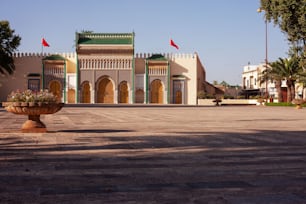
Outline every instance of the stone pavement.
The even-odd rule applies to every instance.
[[[41,117],[48,129],[48,133],[21,133],[19,129],[27,116],[14,115],[0,108],[0,203],[142,203],[288,203],[306,203],[306,109],[297,110],[291,107],[232,106],[216,107],[180,107],[172,106],[150,107],[137,107],[104,106],[100,107],[65,107],[58,113]]]

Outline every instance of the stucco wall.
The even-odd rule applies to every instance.
[[[25,56],[21,57],[18,57],[14,58],[15,66],[15,71],[13,75],[5,76],[0,76],[0,100],[1,102],[6,101],[7,97],[7,95],[13,91],[20,90],[24,90],[28,88],[27,78],[28,74],[33,73],[37,73],[41,75],[42,73],[42,58],[44,57],[38,56]]]
[[[135,74],[145,74],[145,59],[143,58],[135,58]]]
[[[185,76],[186,83],[185,89],[187,90],[185,94],[185,98],[186,104],[193,105],[197,104],[197,57],[194,53],[189,55],[178,55],[173,57],[170,62],[171,72],[170,76],[177,75],[181,75]],[[170,97],[173,98],[172,94]]]

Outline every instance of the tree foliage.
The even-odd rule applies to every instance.
[[[306,0],[289,0],[291,1],[285,0],[261,0],[261,9],[265,11],[265,16],[268,21],[273,21],[275,25],[278,25],[282,31],[286,33],[290,42],[294,42],[301,41],[305,46],[306,26]]]
[[[11,29],[8,21],[0,21],[0,73],[3,74],[11,74],[14,72],[15,68],[14,61],[12,56],[14,51],[16,51],[18,46],[20,45],[21,38],[17,35],[14,34],[15,31]]]
[[[265,10],[265,17],[269,22],[273,21],[274,24],[279,26],[282,31],[287,35],[288,40],[291,44],[291,47],[289,51],[290,56],[298,57],[300,62],[300,66],[306,69],[306,0],[260,0],[261,6],[261,10]]]

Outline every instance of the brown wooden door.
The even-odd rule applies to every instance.
[[[144,91],[142,89],[138,89],[136,92],[136,98],[135,102],[138,103],[144,103]]]
[[[68,103],[75,103],[75,90],[73,89],[69,89],[68,92]]]
[[[180,91],[176,91],[175,96],[175,104],[182,104],[182,92]]]
[[[61,101],[62,95],[61,86],[60,82],[56,81],[51,81],[49,86],[50,88],[50,92],[54,94],[52,95],[55,95],[58,101]]]
[[[89,103],[91,102],[91,98],[90,95],[91,95],[90,91],[90,87],[89,82],[84,82],[83,86],[82,87],[82,94],[81,103]]]
[[[154,80],[151,84],[151,99],[150,103],[154,103],[163,104],[163,88],[162,84],[160,80]]]
[[[114,96],[113,85],[111,81],[107,78],[105,78],[100,81],[98,86],[97,101],[99,103],[114,103]]]
[[[129,97],[127,82],[125,81],[123,82],[121,82],[119,88],[119,103],[128,103]]]

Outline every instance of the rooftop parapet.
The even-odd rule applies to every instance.
[[[41,53],[21,52],[12,53],[14,58],[29,57],[33,57],[44,58],[51,55],[59,55],[65,58],[76,58],[76,52],[64,53]],[[167,59],[171,60],[178,59],[192,59],[197,57],[197,53],[157,53],[162,55]],[[150,57],[153,55],[158,54],[156,53],[137,53],[133,56],[137,59],[145,59]]]
[[[161,55],[162,55],[166,58],[171,60],[177,58],[183,58],[188,59],[195,58],[197,55],[197,53],[161,53]],[[143,58],[145,59],[151,57],[151,56],[157,54],[155,53],[136,53],[135,56],[135,58]]]
[[[13,53],[13,57],[15,58],[28,57],[33,57],[44,58],[48,56],[56,54],[56,55],[60,55],[65,58],[74,58],[76,57],[76,53],[75,52],[67,53],[37,53],[31,52],[33,53],[29,52],[15,52],[17,53]]]

